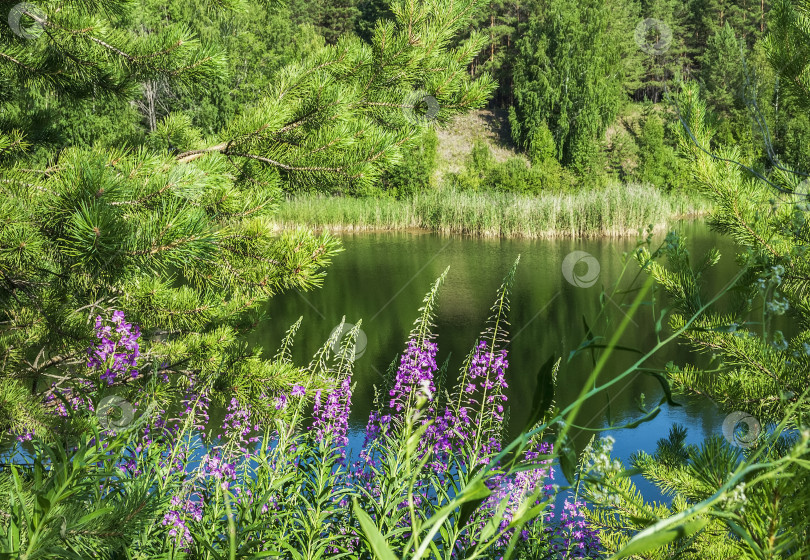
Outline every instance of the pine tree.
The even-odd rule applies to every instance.
[[[592,167],[607,125],[614,119],[622,102],[624,68],[623,55],[633,49],[630,29],[623,30],[611,23],[610,15],[613,5],[599,2],[539,2],[534,17],[528,22],[524,33],[517,43],[514,76],[515,103],[509,115],[513,138],[517,144],[531,153],[535,130],[544,122],[553,134],[559,161],[581,172]]]
[[[639,48],[635,52],[641,71],[638,87],[633,93],[636,100],[648,100],[657,103],[663,100],[666,91],[673,89],[678,81],[691,73],[691,63],[695,56],[704,49],[704,45],[690,47],[689,39],[692,34],[692,27],[689,23],[689,4],[668,0],[641,1],[640,21],[636,25],[634,36]]]
[[[473,76],[479,76],[487,73],[493,76],[499,84],[491,102],[496,106],[509,106],[512,102],[512,71],[514,52],[514,42],[521,13],[520,3],[506,0],[490,0],[490,2],[482,4],[480,10],[474,15],[470,24],[470,30],[479,30],[487,36],[488,40],[483,50],[477,54],[472,63],[470,69]]]
[[[717,122],[716,131],[716,141],[725,144],[736,144],[741,147],[746,160],[751,160],[753,156],[752,152],[761,150],[761,141],[753,136],[754,130],[749,113],[748,103],[753,92],[750,84],[759,81],[747,67],[749,51],[744,40],[736,37],[731,24],[727,23],[710,37],[706,51],[699,59],[701,63],[700,80],[704,86],[709,107],[712,111]]]
[[[699,98],[697,87],[684,88],[681,108],[687,116],[688,133],[682,139],[681,149],[690,156],[698,187],[716,204],[708,222],[713,229],[734,239],[746,252],[740,255],[746,273],[727,309],[703,311],[683,335],[697,350],[717,355],[721,360],[719,367],[703,369],[691,365],[670,371],[673,381],[686,390],[709,396],[729,410],[741,409],[768,421],[781,419],[786,410],[795,403],[806,389],[810,370],[810,265],[806,257],[810,228],[806,195],[798,188],[803,175],[776,168],[770,179],[754,177],[740,165],[740,149],[735,146],[720,148],[716,157],[703,149],[711,145],[712,130],[706,125],[706,103]],[[641,253],[639,259],[677,305],[678,312],[672,318],[673,327],[680,328],[707,303],[707,295],[701,290],[700,278],[718,262],[719,255],[715,250],[695,262],[683,248],[683,240],[675,238],[666,254],[670,269],[654,261],[648,253]],[[772,327],[775,318],[786,314],[798,326],[798,333],[791,337]]]
[[[665,143],[665,125],[663,121],[656,113],[650,112],[644,120],[638,140],[639,150],[639,164],[634,174],[640,181],[649,183],[667,190],[678,187],[684,187],[681,183],[684,178],[681,170],[682,166],[675,150]]]
[[[359,15],[356,22],[355,31],[359,36],[370,43],[377,20],[392,19],[393,15],[390,9],[388,0],[362,0],[358,5]]]
[[[346,34],[354,31],[358,19],[361,13],[356,0],[320,0],[319,5],[318,28],[326,40],[328,44],[335,44],[340,38]]]
[[[107,387],[86,365],[88,347],[95,342],[92,319],[120,310],[143,330],[138,378],[116,380],[114,387],[133,400],[144,387],[162,407],[192,379],[256,406],[297,378],[296,367],[263,358],[260,348],[248,347],[240,337],[260,321],[262,304],[280,291],[312,289],[323,280],[323,269],[340,248],[333,237],[301,231],[274,232],[268,224],[281,191],[304,187],[350,191],[372,184],[431,123],[446,123],[453,116],[484,103],[493,86],[487,76],[473,82],[464,70],[485,39],[477,34],[455,49],[446,48],[476,2],[395,2],[395,21],[377,23],[371,48],[356,37],[346,37],[279,71],[260,99],[242,109],[217,137],[208,137],[193,127],[187,114],[170,114],[157,123],[146,147],[112,149],[73,147],[49,155],[43,166],[26,155],[37,126],[0,130],[0,224],[0,429],[30,430],[51,437],[44,410],[59,403],[46,398],[70,390],[80,395],[87,381]],[[163,80],[178,92],[201,85],[223,74],[224,53],[203,45],[183,25],[165,24],[147,35],[118,24],[132,14],[133,2],[41,2],[43,34],[31,39],[2,30],[0,65],[3,98],[22,105],[26,90],[79,98],[102,90],[126,96],[147,80]],[[155,379],[167,374],[174,382],[155,388]],[[424,100],[429,94],[435,101],[424,114]]]

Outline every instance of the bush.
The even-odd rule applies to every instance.
[[[638,142],[639,165],[634,171],[635,180],[649,183],[666,191],[686,187],[689,181],[683,159],[679,156],[675,148],[665,143],[665,123],[659,116],[653,113],[648,115],[644,120]]]
[[[451,187],[461,191],[480,191],[503,192],[522,194],[538,194],[546,192],[569,191],[573,183],[573,176],[552,157],[532,165],[524,157],[514,156],[500,162],[496,162],[487,143],[480,139],[475,141],[463,171],[448,175],[447,179]]]
[[[383,188],[397,198],[405,198],[430,187],[432,175],[436,168],[438,139],[434,130],[428,128],[416,143],[404,150],[403,159],[401,163],[392,166],[384,174],[381,181]]]

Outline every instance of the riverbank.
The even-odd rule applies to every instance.
[[[710,205],[697,197],[680,193],[666,194],[649,185],[616,183],[602,189],[569,194],[552,193],[533,196],[486,192],[462,192],[451,189],[439,189],[423,192],[404,200],[381,198],[359,198],[312,196],[295,197],[281,203],[274,220],[276,228],[304,227],[335,232],[379,231],[420,229],[440,233],[527,238],[576,237],[619,237],[638,234],[639,229],[652,225],[655,230],[663,230],[675,220],[707,214]]]

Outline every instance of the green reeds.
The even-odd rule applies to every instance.
[[[433,232],[493,236],[536,238],[564,236],[589,237],[614,237],[637,234],[638,230],[651,224],[657,229],[665,228],[672,220],[707,213],[709,204],[696,196],[681,193],[667,194],[649,185],[616,183],[601,189],[591,189],[572,194],[552,193],[535,196],[487,192],[466,192],[449,189],[439,189],[422,192],[409,199],[306,196],[292,198],[282,203],[275,218],[276,227],[283,228],[299,226],[334,231],[365,231],[423,229]]]

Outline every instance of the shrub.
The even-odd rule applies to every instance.
[[[486,141],[478,139],[474,143],[463,170],[458,173],[448,174],[447,179],[451,187],[461,191],[487,191],[523,194],[538,194],[544,191],[566,191],[572,186],[572,176],[553,157],[531,164],[523,157],[513,156],[501,162],[496,162]]]

